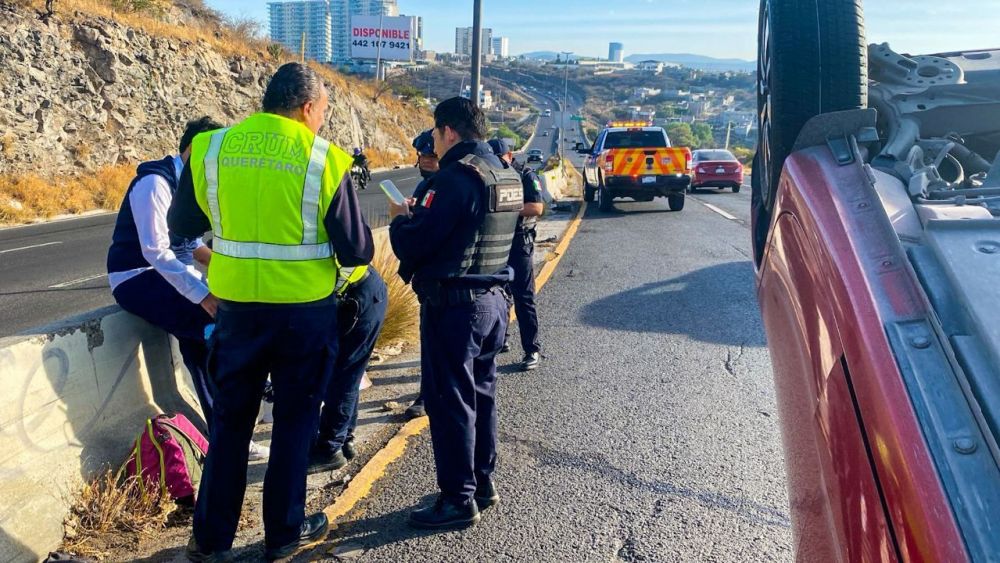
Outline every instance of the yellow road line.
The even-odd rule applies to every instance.
[[[428,417],[421,417],[407,422],[396,434],[359,472],[349,483],[348,487],[338,497],[332,505],[323,510],[331,522],[347,514],[364,498],[369,494],[373,486],[386,473],[387,467],[400,458],[404,452],[409,438],[420,434],[428,425]],[[536,281],[539,290],[548,282],[572,239],[578,230],[587,206],[586,202],[583,202],[559,244],[553,252],[555,258],[548,261],[543,267]]]
[[[587,207],[587,202],[582,202],[577,214],[571,222],[561,241],[553,252],[554,257],[546,262],[536,279],[536,285],[539,290],[547,283],[569,245],[570,241],[575,236]]]
[[[421,433],[428,425],[428,417],[422,417],[411,420],[403,425],[393,438],[370,460],[350,482],[348,486],[332,505],[323,510],[331,522],[346,514],[363,498],[369,493],[374,483],[384,475],[387,468],[402,455],[405,450],[408,439]]]

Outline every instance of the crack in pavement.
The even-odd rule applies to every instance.
[[[724,362],[724,367],[729,374],[733,376],[737,376],[735,364],[742,358],[745,352],[745,343],[741,343],[739,346],[739,352],[734,358],[731,349],[727,349],[726,358]]]
[[[701,490],[662,481],[648,480],[613,466],[605,455],[596,453],[571,453],[551,448],[538,441],[517,437],[504,431],[499,436],[502,441],[524,445],[541,464],[551,467],[563,468],[586,472],[629,487],[664,495],[672,495],[695,501],[707,508],[725,510],[752,523],[790,529],[790,519],[787,514],[775,508],[757,502],[712,491]]]

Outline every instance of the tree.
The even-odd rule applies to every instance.
[[[715,144],[712,128],[708,124],[699,122],[692,125],[691,129],[693,134],[697,141],[697,148],[712,148]]]
[[[671,123],[667,125],[666,130],[673,146],[686,147],[693,148],[698,146],[698,141],[694,134],[690,125],[686,123]]]

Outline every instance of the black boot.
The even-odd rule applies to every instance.
[[[530,352],[532,353],[526,354],[520,365],[520,371],[529,371],[537,369],[539,366],[541,357],[539,352]]]
[[[475,525],[481,518],[475,502],[468,502],[461,504],[446,500],[440,495],[432,505],[414,510],[410,515],[409,524],[414,527],[426,529],[440,529],[463,528]]]
[[[283,546],[265,549],[265,558],[269,561],[273,561],[286,558],[292,555],[300,548],[320,540],[326,535],[329,527],[328,519],[324,513],[320,512],[307,517],[302,524],[300,530],[299,538]]]
[[[352,460],[356,456],[355,441],[354,436],[349,436],[341,448],[341,450],[344,456],[347,460]]]
[[[408,420],[410,420],[421,417],[426,416],[426,412],[423,399],[419,397],[406,409],[405,414]]]
[[[339,469],[345,466],[349,462],[341,449],[331,452],[321,448],[314,448],[310,453],[309,465],[307,471],[310,474],[326,471],[331,471]]]
[[[478,483],[474,496],[475,503],[480,511],[482,511],[497,504],[500,499],[492,479],[486,477],[485,481]]]
[[[222,563],[234,561],[234,555],[230,550],[215,552],[209,552],[201,550],[193,536],[192,536],[186,548],[186,555],[188,560],[193,562],[208,563]]]

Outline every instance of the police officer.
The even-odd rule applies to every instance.
[[[439,170],[439,157],[435,151],[432,130],[426,130],[413,139],[412,145],[417,152],[418,158],[416,165],[423,180],[416,188],[412,196],[414,200],[421,200],[426,193],[429,179]],[[422,393],[418,393],[417,397],[405,412],[405,416],[410,419],[426,416],[426,411]]]
[[[311,454],[310,472],[339,469],[355,456],[354,437],[353,433],[356,426],[360,385],[386,316],[388,298],[386,284],[373,266],[360,266],[351,274],[357,278],[345,287],[338,308],[339,350],[335,369],[326,390],[317,439]]]
[[[168,216],[169,229],[181,236],[194,237],[211,228],[215,237],[208,278],[210,291],[220,300],[212,341],[209,373],[216,392],[210,444],[200,486],[187,555],[193,561],[227,560],[236,530],[245,493],[248,446],[266,380],[270,372],[274,396],[271,456],[264,482],[265,556],[270,560],[288,557],[299,547],[325,536],[329,524],[322,513],[305,517],[306,472],[310,445],[316,433],[322,395],[338,354],[335,286],[351,276],[353,267],[369,264],[374,252],[371,232],[364,220],[350,178],[351,156],[317,135],[326,118],[328,94],[320,78],[304,64],[289,63],[280,67],[266,88],[261,111],[232,127],[197,136]]]
[[[514,272],[514,279],[508,286],[517,318],[524,357],[520,365],[521,371],[530,371],[538,368],[540,361],[539,325],[535,301],[535,281],[533,267],[533,255],[537,217],[541,216],[544,210],[540,188],[540,180],[531,168],[524,166],[520,171],[524,195],[524,205],[517,223],[509,263]],[[516,170],[518,167],[508,143],[502,139],[489,140],[489,145],[497,156],[507,165]],[[503,351],[509,350],[506,335]]]
[[[390,242],[401,263],[400,275],[412,284],[421,302],[421,351],[422,389],[430,424],[440,494],[433,505],[414,510],[409,518],[412,525],[425,528],[464,527],[480,521],[480,511],[499,501],[492,479],[496,458],[496,356],[502,345],[507,322],[507,306],[502,287],[512,276],[507,264],[516,221],[523,204],[520,177],[505,168],[483,140],[488,129],[484,113],[466,98],[453,98],[440,103],[435,110],[434,147],[440,156],[440,170],[428,181],[424,191],[407,205],[390,204]]]

